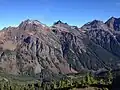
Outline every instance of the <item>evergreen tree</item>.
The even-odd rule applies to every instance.
[[[55,90],[57,88],[56,81],[52,81],[54,82],[52,83]]]
[[[85,86],[86,84],[86,79],[84,78],[82,78],[81,83],[82,86]]]
[[[111,84],[113,79],[112,72],[110,70],[108,73],[108,84]]]
[[[4,83],[5,82],[1,83],[1,90],[4,90]]]

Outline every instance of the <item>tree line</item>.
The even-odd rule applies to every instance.
[[[108,90],[110,85],[111,85],[113,78],[111,72],[110,73],[109,71],[108,76],[106,79],[102,78],[95,78],[92,74],[88,73],[83,77],[79,77],[79,76],[76,78],[69,77],[65,79],[64,78],[58,81],[57,80],[53,80],[49,82],[44,80],[43,82],[38,81],[33,83],[24,83],[20,84],[16,82],[13,83],[12,81],[6,81],[4,80],[0,81],[0,90],[67,90],[75,88],[83,88],[92,86],[93,87],[98,87],[99,89],[99,85],[101,89],[102,87],[102,90]]]

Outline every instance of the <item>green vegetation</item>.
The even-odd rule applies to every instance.
[[[111,85],[113,77],[112,78],[112,74],[113,73],[109,72],[108,72],[107,76],[108,74],[107,78],[104,79],[99,77],[100,78],[96,77],[90,73],[85,74],[87,75],[82,75],[82,76],[78,74],[79,75],[67,75],[66,78],[63,78],[59,80],[54,80],[50,81],[44,80],[40,82],[40,81],[32,79],[30,80],[31,79],[27,80],[29,79],[24,80],[20,78],[12,79],[2,76],[0,78],[0,90],[75,90],[75,88],[85,88],[92,87],[97,88],[94,90],[109,90],[109,86]],[[12,75],[11,76],[12,78]]]

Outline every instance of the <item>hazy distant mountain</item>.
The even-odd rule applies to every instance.
[[[19,74],[23,74],[32,75],[40,73],[45,70],[48,71],[59,74],[74,73],[80,72],[82,70],[94,70],[94,71],[106,69],[115,69],[120,67],[120,41],[119,36],[120,38],[119,29],[120,22],[119,18],[111,18],[105,23],[99,20],[95,20],[86,24],[80,28],[76,26],[71,26],[66,23],[64,23],[60,20],[54,23],[53,26],[49,27],[44,24],[43,24],[37,20],[29,20],[29,19],[24,21],[17,27],[12,27],[4,28],[4,29],[0,31],[0,71],[8,72],[9,73],[18,75]],[[118,33],[114,32],[113,31],[118,31],[116,32]]]

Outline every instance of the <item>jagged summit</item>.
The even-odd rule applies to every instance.
[[[109,20],[114,19],[120,19],[119,17],[116,17],[112,16],[112,18],[111,16]]]
[[[37,20],[33,20],[27,19],[28,20],[22,21],[23,22],[19,25],[19,29],[24,30],[35,30],[42,29],[48,26],[46,26],[46,25]]]
[[[63,22],[60,20],[59,20],[52,25],[63,24],[69,25],[68,24]]]
[[[41,22],[37,20],[32,20],[28,19],[22,22],[23,23],[30,24],[34,24],[38,25],[42,23]]]
[[[112,29],[112,31],[120,31],[120,18],[110,17],[112,18],[108,19],[109,20],[104,23],[108,26],[108,27]]]
[[[92,30],[100,29],[105,30],[109,30],[109,28],[105,25],[103,21],[98,20],[94,20],[90,22],[89,21],[86,25],[85,23],[81,28],[81,29],[89,31]]]
[[[58,20],[58,21],[54,23],[54,25],[62,23],[62,21]]]
[[[40,24],[40,21],[37,20],[27,19],[24,21],[23,22],[33,23],[37,23],[36,22]]]
[[[98,20],[96,20],[96,19],[92,21],[85,24],[84,25],[96,24],[103,24],[105,22]]]
[[[113,24],[115,20],[116,21],[120,20],[120,18],[118,18],[111,16],[113,17],[111,17],[104,23],[107,24],[109,22],[113,22]]]
[[[104,22],[100,20],[95,20],[97,19],[94,20],[90,23],[95,24],[103,24]]]
[[[109,19],[117,19],[117,18],[113,16]]]

